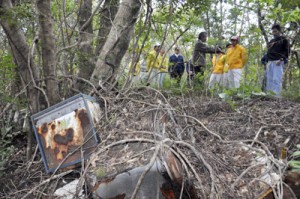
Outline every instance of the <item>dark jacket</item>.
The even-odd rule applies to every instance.
[[[267,65],[268,61],[267,53],[265,53],[261,59],[261,64],[265,66],[264,67]],[[288,63],[288,59],[284,58],[284,64],[287,64]]]
[[[266,66],[268,61],[267,58],[267,53],[265,53],[261,59],[261,64],[265,66]]]
[[[205,43],[200,40],[198,40],[196,44],[193,52],[192,63],[195,66],[206,66],[206,62],[205,55],[207,53],[216,53],[215,48],[210,47]]]
[[[183,56],[179,54],[177,57],[174,53],[173,55],[170,56],[169,61],[169,69],[173,70],[175,69],[177,71],[183,72],[184,70],[184,60]]]
[[[274,38],[268,43],[267,60],[270,61],[274,61],[279,60],[282,58],[284,60],[288,59],[290,49],[289,42],[287,38],[283,36],[279,36],[279,37]]]

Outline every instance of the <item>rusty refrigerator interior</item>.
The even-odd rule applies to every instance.
[[[53,172],[57,169],[67,167],[79,163],[90,155],[95,147],[100,141],[100,139],[96,131],[95,126],[98,123],[101,113],[100,107],[95,98],[82,94],[78,94],[51,107],[31,116],[34,131],[47,173]]]

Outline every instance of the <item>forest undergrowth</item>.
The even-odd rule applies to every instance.
[[[236,101],[234,107],[220,99],[201,96],[192,92],[178,95],[165,91],[161,91],[148,87],[138,87],[108,95],[99,93],[95,94],[101,106],[101,121],[96,127],[98,134],[102,140],[82,168],[58,171],[53,174],[46,174],[37,145],[33,145],[35,152],[30,161],[26,161],[25,144],[17,144],[13,153],[6,163],[1,175],[0,186],[0,198],[55,198],[52,193],[63,184],[76,178],[82,179],[81,186],[85,182],[87,176],[94,175],[98,178],[116,174],[128,169],[147,164],[154,155],[162,159],[167,150],[171,150],[179,160],[184,170],[184,179],[195,187],[198,198],[257,198],[272,186],[274,194],[279,198],[286,198],[286,190],[290,190],[285,180],[289,169],[288,162],[296,158],[290,154],[297,151],[297,144],[300,144],[300,104],[286,99],[276,99],[265,96],[254,96],[247,100]],[[282,158],[282,152],[287,148],[287,156]],[[290,193],[292,198],[297,196]]]

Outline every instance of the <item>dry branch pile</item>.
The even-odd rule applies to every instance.
[[[280,151],[284,146],[292,150],[296,144],[300,144],[300,104],[282,99],[256,98],[239,104],[235,111],[228,103],[213,99],[198,96],[192,93],[176,96],[145,87],[146,88],[135,88],[127,92],[121,92],[113,96],[98,96],[103,110],[101,123],[96,127],[102,140],[98,147],[81,169],[73,173],[53,174],[52,178],[44,173],[40,156],[36,155],[32,164],[22,162],[25,158],[24,152],[19,150],[10,162],[6,178],[1,195],[2,198],[21,198],[25,196],[29,198],[35,198],[39,195],[43,198],[53,198],[53,193],[62,183],[62,179],[80,177],[82,186],[87,178],[94,175],[99,179],[103,179],[129,169],[148,164],[154,155],[162,159],[167,151],[172,150],[182,164],[185,178],[195,189],[199,198],[256,198],[269,188],[268,183],[274,185],[275,198],[283,198],[282,188],[286,186],[282,179],[287,167],[286,161],[279,159]]]

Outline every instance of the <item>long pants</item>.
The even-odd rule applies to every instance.
[[[163,83],[166,75],[166,73],[162,72],[160,72],[159,76],[159,80],[158,84],[159,88],[162,88],[163,87]]]
[[[170,76],[172,79],[176,79],[178,85],[180,85],[182,74],[183,76],[184,71],[184,67],[176,65],[174,66],[169,67],[168,71],[170,75]]]
[[[272,91],[270,92],[276,93],[274,94],[278,96],[281,94],[282,88],[282,82],[283,70],[284,62],[278,62],[278,60],[274,61],[268,61],[266,69],[266,91],[268,92]]]
[[[223,88],[228,88],[228,72],[225,73],[225,71],[222,76],[222,80],[221,81],[222,83],[221,84]]]
[[[139,75],[133,75],[132,78],[132,84],[135,85],[139,84],[140,82],[140,80]]]
[[[150,75],[148,82],[149,83],[152,85],[156,85],[158,83],[159,75],[159,70],[155,68],[153,68]],[[150,71],[148,74],[149,76]]]
[[[242,69],[229,69],[228,72],[228,88],[232,89],[233,88],[238,88],[240,87],[240,83],[242,76]]]
[[[215,85],[222,86],[223,84],[222,80],[223,76],[222,74],[212,73],[210,77],[209,84],[209,88],[214,88]]]

